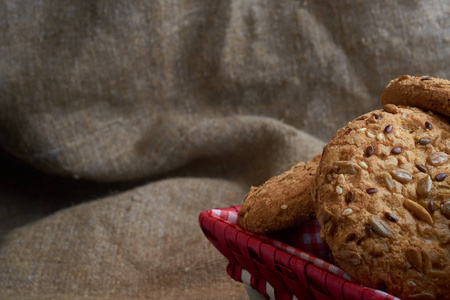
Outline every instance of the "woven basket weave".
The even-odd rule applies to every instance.
[[[237,216],[240,206],[234,206],[229,208],[215,209],[203,212],[199,216],[200,227],[207,238],[228,260],[227,272],[230,277],[237,281],[243,282],[245,277],[251,287],[268,299],[332,299],[363,300],[398,299],[386,293],[376,290],[362,287],[350,281],[343,271],[337,267],[300,249],[296,249],[264,235],[258,235],[242,230],[237,224]]]

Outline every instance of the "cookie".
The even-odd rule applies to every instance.
[[[390,104],[419,107],[423,109],[435,112],[450,117],[450,81],[448,80],[426,76],[413,76],[405,75],[391,81],[382,94],[381,101],[383,105]]]
[[[317,218],[321,226],[320,237],[330,248],[336,261],[355,281],[365,286],[383,290],[402,299],[450,299],[450,149],[450,126],[447,118],[439,115],[431,115],[420,108],[389,105],[382,110],[376,110],[361,116],[341,129],[324,148],[316,176],[314,196]]]
[[[315,211],[311,196],[311,184],[314,179],[316,170],[321,156],[319,153],[309,162],[301,162],[295,165],[287,171],[277,176],[271,178],[262,185],[258,187],[252,187],[246,197],[240,211],[238,216],[239,224],[245,230],[256,233],[266,233],[296,226],[307,220],[313,219],[315,215]]]

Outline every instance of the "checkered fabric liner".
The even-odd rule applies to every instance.
[[[306,263],[304,265],[312,264],[316,267],[315,270],[321,270],[336,275],[334,278],[341,278],[338,283],[343,286],[345,282],[349,284],[346,288],[351,285],[355,287],[358,291],[354,293],[356,299],[396,300],[397,298],[382,291],[361,287],[351,283],[351,279],[342,269],[327,261],[330,256],[330,250],[320,239],[319,234],[320,230],[320,226],[317,220],[312,220],[304,223],[300,226],[277,232],[273,235],[261,235],[245,231],[238,226],[238,213],[241,206],[234,206],[228,208],[212,209],[208,211],[204,212],[200,215],[200,223],[203,230],[208,239],[212,242],[211,233],[207,234],[203,225],[205,218],[211,218],[226,225],[222,230],[227,231],[227,227],[235,228],[238,232],[244,233],[249,236],[252,241],[256,240],[275,247],[292,256],[299,258]],[[277,287],[270,286],[270,283],[252,274],[252,270],[247,270],[238,264],[230,262],[227,268],[228,274],[234,279],[242,282],[252,287],[259,292],[267,299],[297,299],[293,292],[285,293],[277,293]],[[212,243],[228,258],[230,257],[217,246],[217,242]],[[328,299],[325,294],[324,297],[320,296],[314,299]]]

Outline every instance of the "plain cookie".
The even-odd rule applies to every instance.
[[[301,162],[295,165],[289,170],[277,176],[271,178],[262,185],[258,187],[252,187],[244,201],[238,216],[239,224],[245,230],[256,233],[266,233],[296,226],[308,220],[313,219],[315,215],[315,211],[311,196],[311,187],[321,155],[317,154],[311,161],[305,163]]]
[[[365,286],[383,290],[402,299],[450,299],[450,165],[449,161],[450,147],[450,127],[448,119],[442,116],[430,114],[420,109],[389,105],[383,110],[376,110],[358,118],[339,130],[331,141],[325,146],[317,173],[315,195],[316,215],[321,225],[321,239],[327,243],[340,267],[346,271],[355,281]]]
[[[383,105],[390,104],[409,106],[419,107],[423,109],[439,113],[444,115],[450,117],[450,81],[445,79],[435,78],[427,76],[414,76],[404,75],[391,81],[386,88],[381,97],[381,101]]]

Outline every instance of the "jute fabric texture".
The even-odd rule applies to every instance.
[[[226,261],[201,233],[197,220],[200,211],[240,204],[250,188],[317,154],[338,129],[361,114],[380,107],[380,95],[390,80],[404,74],[450,78],[450,3],[446,1],[369,1],[365,0],[273,1],[209,1],[5,0],[0,2],[0,227],[0,299],[246,299],[244,288],[225,274]]]

